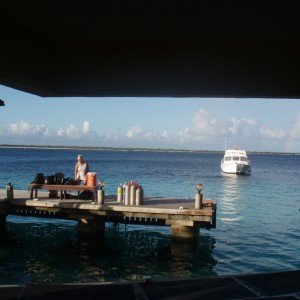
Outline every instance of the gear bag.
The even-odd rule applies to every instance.
[[[44,184],[44,174],[42,173],[37,173],[33,181],[32,180],[32,185],[33,183],[38,184]]]
[[[54,183],[57,184],[61,185],[64,184],[64,174],[61,172],[57,172],[56,174],[55,172],[54,179]]]

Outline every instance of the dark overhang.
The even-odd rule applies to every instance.
[[[272,2],[268,6],[265,2],[225,1],[219,2],[211,1],[118,1],[100,2],[95,6],[85,2],[69,5],[64,2],[49,2],[40,1],[35,4],[31,1],[5,2],[1,6],[0,84],[45,97],[76,96],[199,97],[255,97],[300,98],[300,21],[297,1]]]

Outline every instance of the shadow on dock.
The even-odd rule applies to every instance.
[[[151,278],[147,278],[142,282],[94,284],[30,284],[22,286],[0,286],[0,299],[4,300],[13,299],[56,299],[54,300],[77,299],[147,299],[151,300],[170,299],[254,299],[299,299],[300,295],[300,270],[295,271],[231,276],[213,277],[207,277],[198,279],[161,281],[152,281]]]

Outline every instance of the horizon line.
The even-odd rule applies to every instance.
[[[10,144],[0,144],[0,148],[24,148],[57,149],[71,149],[94,150],[111,150],[116,151],[120,150],[125,151],[138,151],[161,152],[203,152],[224,153],[224,150],[209,150],[203,149],[195,150],[185,149],[163,148],[150,148],[140,147],[142,148],[136,147],[126,147],[92,146],[75,146],[77,145],[69,146],[63,146],[55,145],[57,146],[49,145],[24,145],[16,144],[18,145]],[[281,154],[300,155],[300,152],[295,152],[273,151],[247,151],[248,153],[257,154]]]

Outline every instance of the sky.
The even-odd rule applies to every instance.
[[[23,92],[0,85],[0,99],[5,100],[5,106],[0,107],[0,144],[28,145],[75,146],[141,148],[180,149],[189,150],[215,150],[222,151],[226,148],[230,149],[234,144],[239,149],[245,149],[249,151],[292,152],[300,152],[300,99],[273,99],[199,98],[119,98],[96,97],[90,98],[76,97],[44,98]]]

